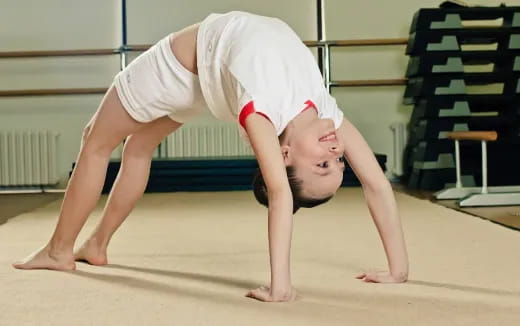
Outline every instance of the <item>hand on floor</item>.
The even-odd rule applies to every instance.
[[[288,292],[280,294],[272,294],[269,286],[263,286],[256,289],[249,291],[246,296],[260,301],[267,302],[282,302],[295,301],[297,297],[296,290],[292,287]]]
[[[355,278],[363,280],[364,282],[379,283],[402,283],[407,281],[407,276],[393,276],[390,272],[384,271],[381,271],[377,272],[367,272],[359,275]]]

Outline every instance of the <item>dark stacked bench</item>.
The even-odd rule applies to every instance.
[[[412,116],[408,127],[409,135],[404,162],[408,185],[414,189],[438,190],[455,181],[454,142],[445,138],[448,131],[462,131],[493,130],[498,132],[499,140],[488,145],[489,185],[507,185],[520,184],[520,14],[520,7],[501,7],[422,9],[415,14],[411,27],[409,43],[406,52],[410,57],[407,72],[408,82],[404,96],[404,103],[414,105]],[[461,150],[463,183],[468,186],[479,185],[481,181],[480,146],[478,142],[461,142]],[[485,21],[485,26],[464,26],[466,22]]]
[[[156,159],[152,161],[150,178],[145,192],[165,192],[188,191],[219,191],[242,190],[252,189],[251,185],[255,172],[258,167],[257,161],[252,157],[214,157],[212,158]],[[112,161],[109,165],[105,184],[103,189],[103,193],[109,192],[116,178],[120,165],[120,161]],[[352,170],[348,166],[345,170],[342,186],[358,186],[359,182]],[[382,169],[386,171],[386,156],[377,154],[376,157]]]

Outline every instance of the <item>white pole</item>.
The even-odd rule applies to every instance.
[[[331,61],[330,54],[330,47],[328,43],[326,43],[324,49],[324,56],[325,62],[324,69],[325,85],[328,92],[330,93],[331,75],[330,67],[331,69],[330,59]]]
[[[455,152],[456,172],[456,188],[462,188],[461,174],[461,170],[460,153],[459,140],[456,139],[455,142]]]
[[[488,187],[487,189],[488,184],[487,175],[487,152],[486,141],[482,141],[482,189],[481,193],[485,194],[488,193]]]

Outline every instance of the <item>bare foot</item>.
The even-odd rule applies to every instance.
[[[18,269],[44,269],[66,271],[71,270],[75,270],[76,266],[72,256],[65,254],[55,253],[51,253],[49,246],[46,246],[27,257],[23,260],[19,262],[14,263],[12,266]]]
[[[86,262],[92,265],[100,266],[108,264],[107,258],[106,247],[102,246],[97,242],[93,239],[88,239],[83,245],[74,255],[74,260],[79,261]]]

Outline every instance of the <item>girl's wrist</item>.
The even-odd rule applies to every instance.
[[[390,273],[394,279],[395,279],[398,281],[403,282],[407,280],[408,278],[408,270],[406,269],[398,269],[392,270],[391,268]]]

